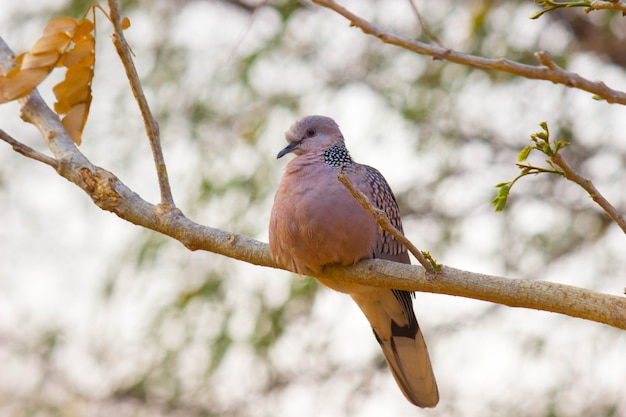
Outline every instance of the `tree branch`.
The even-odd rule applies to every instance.
[[[517,75],[527,78],[544,80],[589,92],[611,103],[626,105],[626,93],[609,88],[601,81],[593,82],[577,74],[564,70],[554,63],[547,52],[539,51],[535,55],[543,66],[536,66],[524,64],[503,58],[493,59],[467,54],[417,41],[385,31],[372,23],[358,16],[332,0],[311,0],[315,3],[332,10],[343,16],[350,21],[352,26],[360,28],[364,33],[379,38],[382,42],[393,45],[424,55],[432,56],[435,60],[443,60],[460,64],[479,69],[499,71]]]
[[[5,132],[4,130],[0,129],[0,139],[6,142],[12,146],[13,150],[25,156],[43,163],[48,165],[58,171],[59,164],[55,159],[43,154],[28,146],[18,141]]]
[[[624,218],[610,202],[601,194],[590,180],[584,177],[577,172],[569,164],[558,152],[556,155],[549,159],[562,170],[565,178],[581,186],[584,190],[588,192],[590,197],[608,214],[611,219],[617,223],[624,233],[626,233],[626,221]]]
[[[590,2],[589,8],[593,10],[610,10],[621,11],[622,15],[626,15],[626,3],[621,0],[594,0]]]
[[[609,295],[563,284],[537,280],[513,279],[464,271],[442,265],[435,280],[427,278],[421,266],[397,263],[378,259],[362,261],[351,267],[336,267],[323,269],[324,278],[329,278],[379,287],[395,288],[410,291],[420,291],[466,297],[514,307],[521,307],[553,312],[595,321],[626,330],[626,297]]]
[[[122,219],[174,238],[191,250],[205,250],[256,265],[279,268],[270,255],[268,245],[245,236],[197,224],[188,218],[179,210],[163,204],[154,205],[144,200],[124,184],[113,174],[92,164],[79,150],[65,131],[58,117],[45,103],[36,90],[28,96],[19,100],[23,117],[39,129],[59,165],[57,172],[87,193],[98,207],[114,213]],[[374,286],[414,291],[424,291],[472,298],[517,307],[522,307],[554,312],[595,321],[626,330],[626,298],[592,291],[552,282],[511,279],[468,272],[446,267],[441,268],[435,280],[427,278],[423,267],[374,259],[360,262],[356,265],[348,267],[331,266],[324,269],[320,277]],[[11,67],[14,57],[7,45],[0,37],[0,71],[5,71]]]
[[[544,8],[532,14],[530,18],[533,19],[537,19],[546,13],[560,8],[583,7],[586,14],[587,13],[596,10],[610,10],[621,11],[622,15],[626,15],[626,4],[620,0],[604,0],[582,1],[564,1],[542,0],[534,0],[534,2]]]
[[[341,169],[338,174],[337,178],[347,189],[350,193],[361,205],[365,209],[375,218],[381,228],[389,233],[406,247],[405,248],[411,252],[428,273],[432,274],[436,273],[435,267],[427,260],[423,253],[414,246],[410,240],[405,237],[403,233],[393,226],[385,212],[373,206],[366,195],[361,192],[350,180]]]
[[[551,140],[548,123],[544,121],[540,124],[542,131],[531,134],[530,137],[532,144],[525,147],[518,153],[518,161],[517,166],[522,171],[512,181],[502,182],[496,185],[499,190],[497,195],[490,204],[496,205],[496,212],[503,210],[507,202],[510,191],[514,184],[523,177],[543,173],[559,175],[581,186],[621,229],[626,234],[626,222],[624,218],[617,210],[597,189],[591,181],[580,174],[562,157],[560,150],[571,144],[567,141],[561,140]],[[525,163],[532,151],[537,151],[549,157],[545,162],[549,165],[549,169]]]
[[[150,109],[149,105],[141,87],[140,81],[132,58],[132,52],[123,34],[122,21],[119,6],[117,0],[108,0],[111,21],[113,26],[114,32],[112,37],[114,45],[125,69],[127,77],[129,81],[131,89],[140,109],[151,148],[156,167],[161,197],[161,204],[174,208],[175,206],[168,177],[167,170],[161,146],[159,126]]]

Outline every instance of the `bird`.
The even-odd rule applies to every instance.
[[[435,407],[439,400],[439,393],[427,348],[412,306],[412,293],[408,291],[376,287],[317,277],[326,265],[352,265],[364,259],[378,258],[409,264],[410,260],[406,248],[389,233],[381,229],[372,215],[362,207],[336,177],[341,169],[351,182],[366,195],[374,206],[384,211],[394,226],[402,232],[402,224],[396,199],[384,176],[375,168],[355,162],[346,147],[344,138],[337,123],[331,117],[312,115],[297,120],[284,135],[288,143],[277,155],[277,160],[288,154],[296,154],[286,165],[275,196],[269,223],[269,250],[274,261],[297,274],[315,277],[322,285],[337,291],[349,294],[367,318],[393,376],[405,397],[412,403],[420,407]]]

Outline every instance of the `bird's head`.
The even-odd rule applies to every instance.
[[[295,122],[285,134],[285,137],[289,144],[277,154],[277,159],[289,153],[300,155],[312,152],[321,153],[335,145],[344,144],[344,139],[336,122],[332,118],[316,115],[311,116],[307,116]]]

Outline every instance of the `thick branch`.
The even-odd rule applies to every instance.
[[[417,41],[385,31],[372,23],[358,16],[332,0],[311,0],[315,3],[335,11],[350,21],[352,25],[358,27],[365,33],[379,38],[382,42],[394,45],[421,54],[431,56],[435,59],[448,61],[479,69],[500,71],[517,75],[527,78],[544,80],[589,92],[611,103],[626,105],[626,93],[609,88],[601,81],[593,82],[575,73],[569,72],[559,67],[551,60],[546,52],[537,52],[536,56],[543,66],[533,66],[502,58],[497,59],[481,57],[463,53]]]
[[[133,62],[131,50],[123,34],[122,23],[119,6],[117,0],[108,0],[111,21],[113,25],[114,33],[112,37],[114,45],[122,62],[134,96],[139,106],[147,133],[156,167],[161,197],[161,204],[168,205],[173,208],[175,206],[170,186],[165,162],[161,147],[159,126],[151,111],[147,100],[143,92],[137,72]]]
[[[324,277],[375,286],[396,288],[411,291],[423,291],[472,298],[501,304],[513,307],[521,307],[553,312],[600,322],[626,330],[626,298],[620,296],[608,295],[567,285],[550,282],[506,278],[464,271],[445,266],[439,270],[435,279],[427,278],[421,266],[396,263],[382,260],[366,260],[348,268],[335,267],[324,270]]]
[[[147,202],[121,182],[115,175],[94,165],[84,157],[64,129],[57,115],[49,109],[38,93],[35,91],[20,101],[24,118],[35,125],[46,139],[50,149],[59,164],[58,173],[85,191],[100,208],[110,211],[126,221],[162,233],[179,241],[191,250],[205,250],[257,265],[280,268],[270,256],[267,244],[247,237],[198,224],[185,217],[181,211],[166,204],[154,205]],[[320,274],[320,278],[328,278],[374,286],[416,291],[424,291],[473,298],[511,306],[549,311],[592,320],[626,330],[626,298],[550,282],[511,279],[462,271],[443,266],[434,280],[426,278],[424,268],[417,265],[410,265],[380,260],[367,260],[350,267],[328,267]],[[13,55],[0,37],[0,72],[10,66]]]

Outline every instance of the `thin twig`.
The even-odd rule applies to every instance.
[[[340,170],[337,176],[338,180],[343,184],[352,195],[361,205],[365,209],[373,216],[383,230],[387,231],[407,248],[430,274],[435,274],[436,271],[434,267],[426,258],[423,253],[419,250],[395,227],[392,224],[385,212],[373,206],[366,195],[361,192],[350,180],[344,173]]]
[[[421,54],[431,56],[437,60],[443,60],[460,64],[479,69],[500,71],[517,75],[527,78],[544,80],[589,92],[611,103],[626,105],[626,92],[611,89],[602,82],[593,82],[575,73],[569,72],[552,63],[550,67],[543,65],[539,66],[529,65],[502,58],[496,59],[483,57],[467,54],[417,41],[385,31],[372,23],[358,16],[332,0],[312,0],[314,3],[333,10],[350,21],[352,26],[358,27],[365,33],[379,38],[382,42],[400,47]]]
[[[161,197],[161,204],[173,209],[175,206],[170,186],[165,162],[161,146],[159,126],[151,111],[146,98],[143,92],[139,78],[133,60],[130,48],[123,34],[122,23],[119,6],[117,0],[108,0],[111,21],[114,29],[113,37],[113,42],[122,62],[134,96],[139,106],[151,147],[157,173]]]
[[[416,0],[408,0],[408,2],[424,34],[440,47],[445,47],[444,43],[441,40],[437,34],[431,29],[429,24],[423,17],[417,5]]]
[[[8,134],[4,130],[0,129],[0,139],[6,142],[12,146],[13,150],[27,157],[38,161],[48,165],[58,171],[59,165],[58,161],[55,159],[39,152],[32,148],[18,141]]]
[[[619,214],[617,210],[597,189],[590,180],[581,175],[574,169],[557,153],[557,155],[549,159],[562,170],[567,179],[579,185],[588,192],[591,198],[609,215],[612,220],[616,222],[621,229],[626,233],[626,221],[623,216]]]
[[[554,61],[551,55],[546,51],[537,51],[539,52],[535,52],[534,56],[541,64],[547,68],[554,70],[559,70],[558,66]]]

